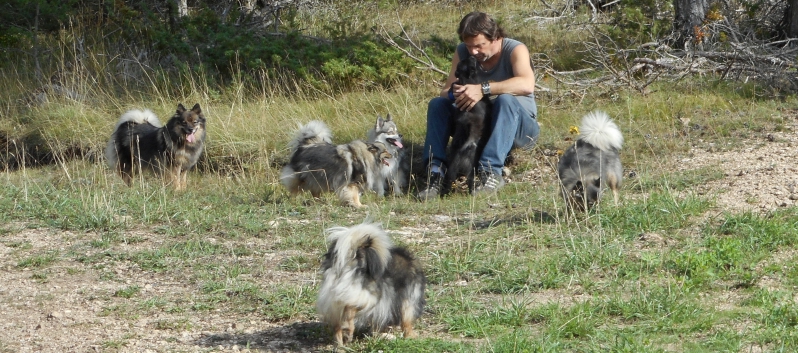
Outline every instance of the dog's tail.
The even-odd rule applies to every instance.
[[[154,113],[149,110],[138,110],[134,109],[126,112],[122,115],[116,124],[113,132],[106,147],[105,152],[106,161],[109,167],[114,168],[118,162],[118,149],[122,147],[117,142],[117,134],[120,127],[124,124],[130,122],[137,124],[149,124],[159,128],[162,127],[162,124]]]
[[[363,270],[372,278],[381,278],[391,258],[390,250],[393,245],[387,233],[378,224],[370,223],[363,223],[349,228],[343,227],[334,227],[326,230],[328,243],[334,248],[334,262],[330,264],[332,269],[339,274],[347,273],[349,269],[348,262],[357,257],[362,259],[358,263],[358,267]]]
[[[582,120],[580,128],[580,140],[587,142],[603,151],[616,150],[620,150],[623,143],[623,137],[618,127],[604,111],[595,111],[585,115]]]
[[[120,125],[127,122],[132,122],[137,124],[141,124],[148,123],[156,127],[162,127],[162,124],[154,113],[148,109],[144,110],[138,110],[134,109],[126,112],[122,115],[115,126],[115,130],[119,128]]]
[[[293,193],[298,189],[299,178],[297,177],[297,173],[289,165],[285,165],[281,170],[280,181],[287,189]]]
[[[330,130],[324,122],[316,120],[309,122],[298,129],[293,140],[289,144],[292,154],[301,146],[324,143],[332,143],[332,134]]]

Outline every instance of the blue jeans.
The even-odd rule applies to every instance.
[[[531,112],[524,108],[515,96],[508,94],[497,95],[492,104],[491,133],[479,161],[479,169],[500,175],[506,158],[512,148],[532,148],[537,141],[540,130],[536,119],[537,109],[534,104]],[[427,130],[424,147],[423,158],[430,166],[435,165],[441,167],[447,163],[446,154],[446,148],[453,131],[454,117],[457,110],[447,98],[437,97],[429,102],[427,114]]]

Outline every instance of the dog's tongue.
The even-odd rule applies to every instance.
[[[194,133],[192,133],[186,136],[186,141],[189,143],[193,143],[195,141],[195,137]]]
[[[394,144],[399,148],[403,148],[403,144],[398,140],[394,140]]]

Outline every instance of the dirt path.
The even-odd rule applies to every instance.
[[[731,151],[716,152],[714,146],[704,146],[691,149],[690,154],[679,161],[679,171],[685,171],[708,167],[717,169],[723,172],[724,178],[708,182],[694,191],[715,198],[719,209],[735,212],[745,211],[762,212],[769,212],[780,208],[798,205],[798,117],[793,117],[783,131],[764,133],[754,139],[745,141],[742,148]]]

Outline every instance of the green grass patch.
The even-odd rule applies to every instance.
[[[47,251],[49,252],[28,257],[23,259],[17,263],[17,267],[22,268],[43,268],[51,265],[57,261],[59,257],[59,251]]]
[[[129,286],[115,291],[114,296],[128,299],[138,295],[142,288],[136,285],[132,285],[134,286]]]

